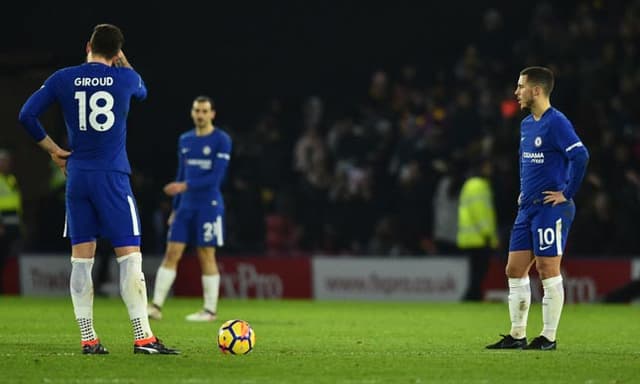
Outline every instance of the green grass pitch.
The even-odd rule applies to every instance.
[[[561,319],[557,351],[488,351],[483,346],[497,340],[499,333],[508,331],[509,322],[506,304],[339,302],[232,300],[222,300],[219,309],[221,318],[213,324],[186,323],[183,316],[199,308],[202,300],[169,298],[165,308],[163,321],[152,322],[153,331],[168,345],[183,350],[180,356],[136,355],[132,354],[132,335],[125,307],[120,299],[96,299],[94,313],[96,330],[111,354],[100,356],[85,356],[80,353],[79,332],[75,323],[70,299],[0,297],[0,382],[7,383],[378,383],[640,383],[640,305],[566,305]],[[224,355],[218,351],[215,339],[218,327],[225,320],[234,318],[246,319],[253,327],[257,336],[256,347],[248,356]],[[538,334],[541,326],[540,305],[533,305],[530,315],[528,332],[530,337]]]

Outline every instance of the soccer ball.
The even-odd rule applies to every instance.
[[[237,319],[227,321],[220,326],[218,333],[218,345],[221,351],[226,354],[243,355],[249,353],[255,345],[255,333],[249,324],[245,321]]]

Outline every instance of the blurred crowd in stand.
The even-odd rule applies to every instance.
[[[538,2],[528,20],[521,20],[517,33],[505,27],[505,16],[497,9],[488,9],[480,16],[483,32],[469,37],[467,45],[450,47],[458,58],[442,69],[428,72],[411,63],[395,67],[382,67],[370,74],[368,87],[350,92],[361,97],[337,100],[318,93],[291,105],[276,97],[266,101],[262,111],[246,111],[256,117],[252,127],[237,127],[232,120],[219,122],[234,138],[233,158],[224,188],[227,211],[227,254],[282,254],[427,255],[459,253],[456,242],[459,197],[463,184],[481,164],[490,163],[489,178],[497,223],[497,254],[506,255],[510,228],[516,213],[519,188],[518,161],[519,125],[526,112],[520,111],[513,94],[520,69],[532,65],[550,66],[557,76],[551,103],[567,115],[592,155],[583,185],[576,196],[577,211],[566,253],[578,255],[626,255],[639,253],[638,221],[640,210],[640,1],[624,2],[616,6],[596,2],[581,2],[569,12],[557,13],[552,2]],[[147,252],[163,252],[170,201],[161,195],[162,180],[156,180],[139,170],[132,175],[143,223],[143,243]],[[63,180],[52,170],[51,194],[40,205],[38,219],[25,246],[36,251],[68,250],[68,244],[49,224],[63,216]]]

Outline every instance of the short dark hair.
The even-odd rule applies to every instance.
[[[550,95],[553,90],[554,86],[554,75],[552,71],[548,68],[539,66],[532,66],[524,69],[520,72],[520,75],[527,76],[527,82],[529,82],[541,86],[546,95]]]
[[[110,59],[118,55],[124,43],[124,36],[121,30],[117,26],[110,24],[99,24],[95,26],[89,42],[91,47],[92,53],[102,56],[108,59]]]
[[[199,103],[208,102],[210,105],[212,110],[215,110],[215,105],[213,100],[211,97],[204,95],[199,95],[201,96],[197,96],[194,100],[194,104],[195,102]]]

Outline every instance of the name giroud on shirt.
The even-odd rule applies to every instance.
[[[105,77],[78,77],[74,79],[74,86],[111,86],[114,82],[113,77],[109,76]]]

